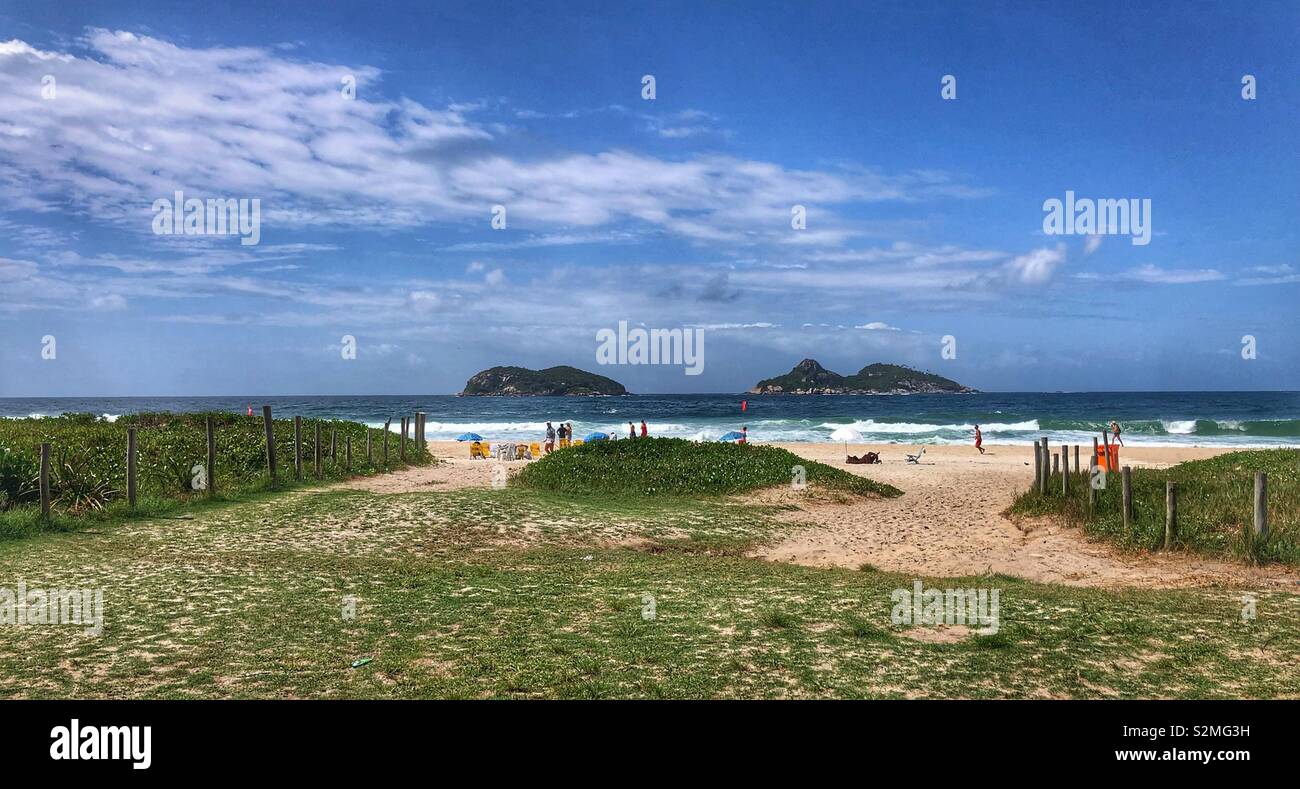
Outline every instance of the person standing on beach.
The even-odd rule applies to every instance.
[[[982,447],[982,433],[979,425],[974,425],[975,435],[975,446],[978,451],[984,455],[985,451]]]
[[[633,422],[629,422],[629,438],[634,440],[637,436],[635,427]]]
[[[570,446],[573,444],[574,432],[573,426],[571,422],[566,423],[568,441]]]
[[[562,448],[567,447],[569,443],[567,429],[564,423],[562,422],[557,431],[559,442],[559,447]]]
[[[742,433],[741,437],[738,441],[738,443],[743,444],[747,444],[747,426],[742,426]]]
[[[553,452],[555,443],[556,432],[552,425],[552,423],[548,421],[546,424],[546,435],[544,451],[547,453]]]
[[[642,419],[640,429],[640,437],[648,437],[648,427],[646,422]]]
[[[1121,429],[1117,421],[1111,421],[1111,428],[1113,436],[1113,441],[1120,446],[1124,446],[1121,437]]]

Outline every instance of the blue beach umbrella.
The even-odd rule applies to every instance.
[[[730,441],[735,441],[740,439],[744,436],[741,432],[735,431],[731,431],[721,436],[718,440],[723,442]]]
[[[594,432],[584,437],[584,442],[591,442],[608,440],[609,436],[605,433],[601,432]]]
[[[482,441],[483,439],[478,433],[466,432],[457,437],[456,441]]]

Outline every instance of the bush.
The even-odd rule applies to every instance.
[[[1178,483],[1177,546],[1200,553],[1300,564],[1300,450],[1233,451],[1210,459],[1182,463],[1167,469],[1133,468],[1131,472],[1134,517],[1128,529],[1123,524],[1120,474],[1109,474],[1105,489],[1097,491],[1097,505],[1089,512],[1087,501],[1089,485],[1085,473],[1072,477],[1070,496],[1061,496],[1061,474],[1053,474],[1047,496],[1031,490],[1019,496],[1010,511],[1025,515],[1053,514],[1125,547],[1140,550],[1153,550],[1162,546],[1164,537],[1166,480]],[[1252,534],[1254,472],[1267,472],[1270,536],[1261,542]]]
[[[206,466],[206,419],[213,416],[216,427],[216,477],[218,494],[233,495],[267,489],[269,481],[266,469],[265,436],[262,418],[223,413],[177,414],[162,412],[126,415],[112,423],[90,414],[65,414],[56,418],[0,419],[0,510],[37,502],[40,443],[51,443],[51,496],[57,507],[70,516],[101,512],[126,495],[126,451],[128,426],[137,429],[138,497],[182,503],[198,494],[193,485],[196,466]],[[353,475],[385,470],[380,449],[383,432],[352,421],[320,420],[323,450],[322,478],[339,479],[349,476],[342,457],[347,436],[353,441]],[[276,419],[273,425],[277,447],[279,480],[286,484],[294,479],[293,419]],[[313,480],[314,430],[317,420],[303,420],[304,480]],[[422,465],[433,461],[427,453],[415,454],[413,443],[408,441],[408,464]],[[366,430],[373,430],[375,463],[367,462],[365,451]],[[329,456],[331,432],[338,432],[339,459]],[[391,437],[390,467],[397,467],[396,436]]]
[[[595,442],[556,451],[523,469],[517,477],[518,484],[544,490],[583,494],[679,495],[729,495],[767,487],[791,484],[794,466],[803,466],[809,484],[860,495],[899,496],[900,490],[796,455],[784,449],[754,444],[699,443],[677,438],[640,438],[632,440]]]
[[[37,500],[39,496],[39,462],[20,453],[4,448],[0,448],[0,510],[6,510],[12,507]]]

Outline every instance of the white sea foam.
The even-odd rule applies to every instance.
[[[1166,433],[1177,435],[1184,435],[1196,433],[1196,420],[1162,420],[1162,426]]]
[[[867,419],[852,422],[846,426],[863,434],[920,434],[950,432],[959,432],[968,433],[973,431],[975,423],[961,424],[939,424],[899,422],[888,422],[880,423]],[[1038,431],[1040,427],[1036,419],[1013,423],[983,423],[980,428],[984,433]],[[819,427],[832,431],[847,425],[831,423],[822,423]]]

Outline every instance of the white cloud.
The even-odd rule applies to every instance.
[[[1140,266],[1120,271],[1104,273],[1096,272],[1085,272],[1074,275],[1079,279],[1141,282],[1151,284],[1192,284],[1224,280],[1227,276],[1215,269],[1165,269],[1149,263]]]
[[[1039,248],[1013,259],[1006,264],[1006,270],[1013,281],[1031,285],[1042,284],[1050,280],[1058,267],[1065,261],[1066,255],[1065,246],[1060,244],[1053,248]]]
[[[789,238],[789,207],[796,201],[828,209],[855,202],[971,195],[944,174],[924,171],[888,176],[869,169],[795,170],[771,163],[714,154],[670,160],[621,150],[515,157],[497,126],[473,120],[478,104],[453,104],[436,109],[407,98],[385,99],[375,67],[294,60],[289,50],[253,47],[190,47],[127,32],[89,29],[82,42],[88,53],[42,52],[19,40],[0,47],[0,191],[9,207],[80,212],[94,219],[148,233],[151,201],[181,188],[191,195],[262,198],[264,226],[294,228],[312,226],[410,227],[439,222],[487,222],[492,204],[507,204],[511,227],[564,226],[582,228],[634,222],[702,242],[753,243]],[[664,118],[663,132],[714,122],[705,112],[689,111]],[[43,102],[38,87],[45,72],[58,77],[57,99]],[[355,100],[341,97],[341,79],[348,74],[357,80]],[[845,236],[831,233],[823,242],[838,245]]]

